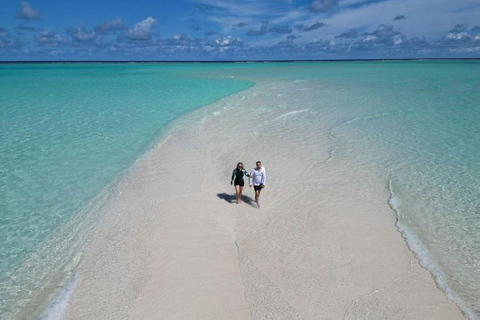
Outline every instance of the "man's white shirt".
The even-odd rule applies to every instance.
[[[263,184],[264,186],[266,183],[266,171],[264,167],[262,166],[260,170],[256,170],[256,168],[253,169],[250,173],[249,181],[249,185],[251,185],[258,186]],[[253,179],[253,184],[252,182]]]

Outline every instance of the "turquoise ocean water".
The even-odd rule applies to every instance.
[[[220,98],[251,86],[253,82],[196,76],[189,73],[189,67],[184,65],[108,64],[31,64],[27,65],[0,65],[0,289],[0,315],[7,315],[14,309],[36,308],[29,301],[42,301],[37,292],[56,285],[55,278],[61,277],[57,271],[75,255],[70,249],[86,231],[73,226],[65,227],[84,208],[113,180],[124,172],[151,144],[169,122],[188,111],[210,103]]]
[[[304,81],[317,95],[308,104],[321,120],[324,114],[339,115],[328,122],[334,157],[352,159],[351,164],[372,163],[385,179],[381,182],[391,195],[385,200],[398,218],[397,226],[423,265],[433,273],[439,286],[472,319],[480,316],[480,183],[480,61],[434,61],[315,62],[228,64],[96,64],[0,65],[0,288],[0,314],[9,314],[12,309],[24,306],[36,296],[36,290],[56,274],[52,272],[37,272],[46,265],[68,264],[74,254],[73,245],[79,236],[56,239],[72,230],[81,235],[84,230],[69,225],[79,225],[84,217],[78,213],[85,210],[105,187],[129,167],[155,140],[170,121],[187,112],[227,95],[250,87],[254,81],[265,79]],[[39,259],[34,259],[40,252],[50,253]],[[303,109],[300,99],[294,108]]]

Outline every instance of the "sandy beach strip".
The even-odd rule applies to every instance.
[[[308,121],[308,108],[298,105],[296,112],[280,108],[274,112],[263,106],[288,103],[286,92],[292,93],[291,98],[300,101],[308,92],[300,82],[259,82],[254,87],[217,101],[178,120],[167,137],[137,162],[121,183],[117,194],[110,200],[97,232],[84,251],[77,270],[79,279],[66,312],[66,319],[385,319],[463,319],[461,312],[436,286],[431,274],[421,267],[395,226],[395,217],[387,204],[388,188],[376,174],[374,162],[351,168],[347,159],[336,159],[329,147],[329,127],[320,123],[314,136],[305,136],[303,121]],[[248,169],[252,169],[256,160],[262,160],[268,174],[267,186],[262,195],[262,208],[255,208],[252,203],[253,191],[245,187],[245,204],[234,204],[234,190],[229,183],[231,171],[238,161],[243,161]]]

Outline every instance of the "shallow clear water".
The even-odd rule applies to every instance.
[[[475,320],[480,314],[480,179],[480,60],[445,60],[435,61],[337,62],[273,64],[266,66],[248,65],[239,73],[246,77],[255,67],[255,79],[287,79],[301,84],[306,95],[284,107],[283,114],[290,121],[303,121],[305,141],[321,134],[327,127],[330,132],[332,161],[343,161],[346,165],[360,168],[373,167],[383,175],[385,188],[391,192],[390,199],[385,199],[398,217],[398,227],[423,265],[433,273],[439,286],[455,301],[466,315]],[[270,106],[274,113],[283,106]],[[319,128],[314,128],[311,121],[317,121]],[[282,123],[275,130],[282,130]]]
[[[233,92],[249,87],[252,83],[244,80],[285,80],[295,82],[305,95],[295,93],[295,100],[289,99],[289,93],[285,92],[285,105],[259,104],[258,108],[265,108],[278,115],[265,129],[280,134],[292,121],[305,123],[305,140],[315,141],[316,135],[327,134],[331,137],[331,160],[362,168],[367,164],[382,174],[384,186],[392,193],[390,199],[386,199],[399,218],[399,227],[424,266],[434,273],[440,286],[473,318],[480,313],[480,238],[478,231],[480,226],[479,197],[480,151],[480,61],[444,61],[325,62],[234,64],[56,65],[0,66],[1,157],[0,186],[1,202],[0,269],[5,279],[39,246],[88,203],[103,188],[142,154],[167,123],[181,114]],[[18,298],[15,291],[9,298],[10,302]]]
[[[480,90],[480,63],[476,61],[444,61],[436,62],[384,63],[383,67],[358,68],[352,72],[359,72],[358,80],[345,86],[352,98],[352,106],[363,110],[361,114],[351,118],[332,131],[337,139],[337,150],[357,155],[364,160],[371,159],[385,173],[386,184],[391,190],[390,206],[396,211],[399,220],[398,225],[407,237],[408,244],[417,254],[425,267],[434,272],[438,284],[472,318],[477,318],[480,313],[480,214]]]
[[[102,189],[127,168],[154,140],[169,122],[188,111],[210,103],[220,98],[251,86],[252,82],[228,79],[203,77],[189,74],[190,68],[184,65],[146,64],[56,64],[41,65],[29,64],[25,65],[0,65],[0,281],[0,314],[7,314],[19,300],[27,299],[55,272],[41,272],[37,269],[51,267],[44,256],[41,263],[32,259],[46,243],[56,237],[56,233],[93,199]],[[70,258],[65,251],[68,242],[75,239],[56,240],[57,245],[48,252],[57,263],[66,263]],[[64,254],[66,259],[57,259]]]

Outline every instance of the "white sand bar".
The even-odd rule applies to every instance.
[[[121,183],[118,194],[108,205],[98,232],[86,249],[78,269],[79,280],[67,312],[67,319],[374,319],[463,319],[459,309],[436,286],[429,272],[422,268],[395,227],[395,217],[387,204],[388,190],[376,175],[374,163],[350,166],[347,158],[336,157],[329,145],[330,123],[309,123],[309,106],[292,104],[307,100],[313,90],[300,90],[309,87],[301,82],[269,83],[264,81],[249,89],[216,102],[177,121],[168,138],[140,159]],[[243,161],[249,170],[259,158],[268,172],[267,186],[262,195],[260,210],[249,204],[254,192],[246,187],[246,204],[234,204],[234,190],[229,183],[231,172],[237,161]],[[276,112],[263,106],[277,103]]]

